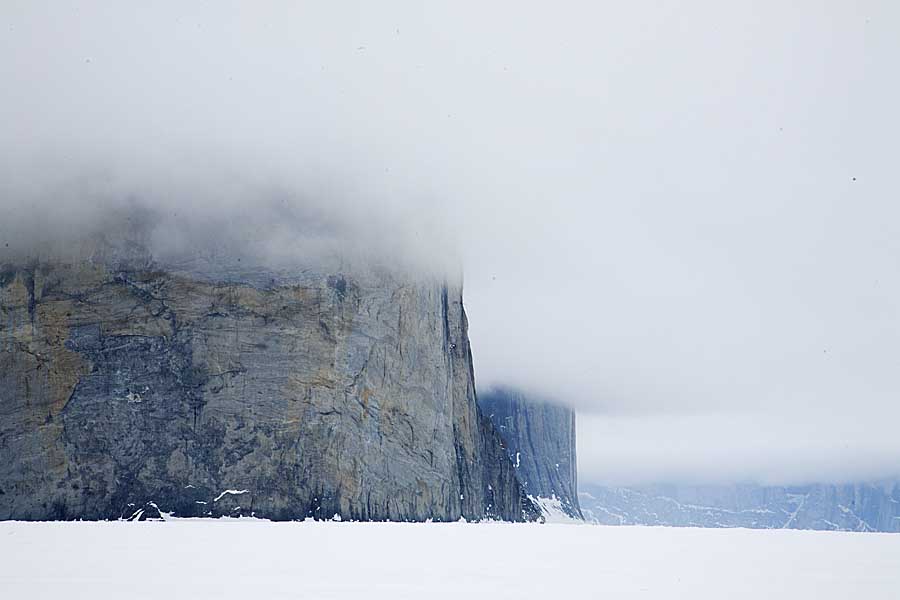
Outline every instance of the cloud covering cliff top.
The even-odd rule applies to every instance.
[[[321,232],[339,232],[358,246],[439,268],[463,264],[478,383],[514,383],[579,407],[582,477],[614,481],[692,478],[787,480],[874,477],[896,473],[900,458],[900,301],[900,218],[894,144],[900,136],[900,88],[892,75],[900,48],[896,31],[900,11],[890,2],[825,3],[556,3],[330,3],[74,3],[11,1],[0,7],[0,123],[1,243],[21,248],[38,239],[59,239],[97,223],[109,206],[136,203],[208,231],[265,241],[266,253],[304,253]]]

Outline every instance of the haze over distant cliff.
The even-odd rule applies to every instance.
[[[582,519],[577,490],[577,471],[575,414],[572,409],[548,402],[538,397],[531,397],[519,390],[506,387],[495,387],[481,392],[478,397],[480,407],[493,424],[502,440],[526,492],[550,518],[563,515],[573,519]]]
[[[779,528],[824,530],[900,532],[900,483],[892,480],[876,483],[838,484],[818,484],[791,486],[766,486],[751,484],[721,485],[650,485],[627,488],[583,484],[579,495],[586,518],[590,521],[611,525],[652,525],[706,527],[738,527],[768,529]]]

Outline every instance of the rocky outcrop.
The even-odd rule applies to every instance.
[[[503,441],[507,452],[526,491],[541,508],[547,517],[552,517],[554,512],[560,512],[569,518],[582,519],[577,492],[577,474],[575,413],[569,408],[526,397],[522,392],[508,388],[495,388],[479,394],[479,405],[494,425]]]
[[[517,521],[537,518],[491,423],[476,406],[472,359],[460,285],[375,271],[303,270],[287,274],[200,258],[176,264],[158,264],[136,249],[114,258],[95,253],[90,260],[8,262],[0,268],[0,519],[107,519],[149,514],[148,505],[178,516],[252,515],[274,519],[444,520],[497,518]]]
[[[818,484],[799,486],[764,486],[752,484],[720,485],[650,485],[628,488],[585,484],[580,493],[582,510],[589,521],[611,525],[650,525],[708,527],[782,528],[828,530],[900,532],[900,482],[890,481],[877,483],[835,484]]]

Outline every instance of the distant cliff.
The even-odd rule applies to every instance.
[[[582,519],[577,492],[577,473],[575,415],[571,409],[527,397],[521,392],[508,388],[494,388],[479,394],[478,401],[483,411],[491,420],[505,444],[506,448],[527,493],[541,506],[545,513],[559,511],[571,518]]]
[[[164,265],[130,250],[124,254],[73,261],[17,261],[0,265],[0,519],[108,519],[159,512],[185,516],[252,515],[275,519],[445,520],[496,518],[519,521],[538,517],[492,425],[476,406],[472,359],[460,286],[382,272],[347,273],[338,269],[276,273],[235,261],[225,264],[201,260]]]
[[[583,484],[580,495],[582,508],[587,520],[610,525],[653,525],[709,527],[781,528],[831,530],[900,532],[900,482],[883,482],[839,485],[825,484],[788,487],[750,485],[686,486],[660,485],[631,488],[616,488]]]

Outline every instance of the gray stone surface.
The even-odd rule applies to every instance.
[[[763,486],[751,484],[694,486],[686,485],[656,485],[627,488],[585,484],[580,491],[581,506],[587,520],[610,525],[654,525],[708,527],[780,528],[830,530],[900,532],[900,482],[888,481],[875,483],[839,484],[820,484],[800,486]]]
[[[577,469],[575,415],[571,409],[526,396],[522,392],[509,388],[500,387],[480,392],[478,399],[479,405],[494,425],[502,439],[527,494],[540,498],[558,498],[563,513],[575,519],[582,519],[577,492]]]
[[[87,253],[90,259],[8,262],[0,267],[0,519],[101,519],[127,517],[148,504],[179,516],[254,515],[273,519],[328,518],[383,520],[533,519],[537,517],[491,424],[476,407],[472,359],[460,286],[424,277],[404,277],[384,271],[299,270],[287,275],[208,257],[160,266],[140,249],[119,243]]]

